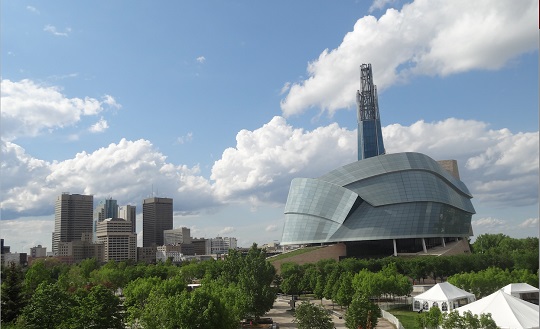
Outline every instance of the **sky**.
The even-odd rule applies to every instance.
[[[51,250],[55,198],[63,192],[94,195],[95,204],[107,197],[136,206],[138,239],[142,242],[142,199],[156,195],[174,199],[174,227],[190,227],[192,237],[236,236],[239,247],[280,241],[284,222],[283,212],[291,179],[298,177],[315,178],[357,159],[355,93],[360,87],[360,64],[370,63],[378,90],[381,121],[386,153],[421,152],[436,160],[457,159],[461,178],[474,196],[473,237],[486,233],[502,233],[517,238],[539,235],[538,1],[534,0],[328,1],[246,1],[142,1],[36,1],[8,0],[0,1],[1,133],[1,207],[0,235],[13,252],[29,252],[29,248],[40,244]]]

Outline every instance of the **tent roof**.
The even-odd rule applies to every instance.
[[[517,293],[526,293],[539,292],[539,289],[533,286],[526,283],[512,283],[500,289],[504,291],[504,292],[508,294]]]
[[[457,300],[455,299],[474,297],[474,294],[470,293],[455,286],[447,282],[437,284],[425,292],[416,296],[414,299],[428,300],[438,301],[445,300]]]
[[[510,295],[501,290],[492,294],[474,302],[455,309],[461,314],[467,311],[471,311],[471,313],[479,315],[483,313],[490,313],[499,328],[539,328],[539,306],[525,301]]]

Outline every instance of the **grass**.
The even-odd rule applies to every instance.
[[[305,253],[310,252],[321,247],[316,246],[315,247],[311,247],[301,248],[290,252],[284,253],[274,257],[269,258],[268,261],[271,263],[275,261],[284,259]]]
[[[388,310],[388,312],[389,312],[399,319],[399,320],[405,329],[422,329],[416,324],[416,319],[418,315],[418,313],[411,310],[409,306],[404,306],[399,308]]]

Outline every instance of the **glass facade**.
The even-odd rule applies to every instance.
[[[471,219],[475,211],[471,201],[472,197],[464,184],[445,170],[435,161],[425,155],[417,153],[401,153],[379,156],[359,161],[337,169],[317,179],[298,178],[292,181],[285,210],[285,223],[281,244],[299,244],[350,241],[442,237],[463,237],[471,235]]]

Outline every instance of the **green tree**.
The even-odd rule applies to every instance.
[[[468,311],[461,316],[458,311],[452,311],[442,315],[441,327],[444,329],[494,329],[498,328],[494,320],[492,319],[491,314],[481,314],[479,318],[479,316]]]
[[[293,295],[298,295],[301,290],[301,283],[303,276],[303,272],[301,268],[298,264],[290,262],[286,262],[281,265],[281,276],[283,280],[280,286],[281,290],[286,294]]]
[[[330,329],[334,328],[334,324],[331,319],[331,318],[327,312],[323,307],[312,304],[308,302],[303,302],[296,308],[294,316],[295,318],[293,321],[297,323],[299,329]]]
[[[428,312],[424,312],[420,313],[418,317],[416,319],[417,325],[422,328],[435,329],[437,329],[442,322],[443,318],[443,317],[442,313],[438,307],[431,307]]]
[[[70,322],[72,317],[75,301],[72,296],[63,290],[58,285],[42,282],[37,288],[28,304],[24,307],[17,323],[24,328],[33,329],[66,328],[66,324]]]
[[[362,328],[363,329],[371,329],[375,328],[378,322],[378,319],[381,315],[381,310],[377,305],[370,301],[369,297],[365,295],[355,295],[349,307],[346,312],[345,317],[345,324],[347,328],[352,329]]]
[[[145,307],[148,298],[153,290],[160,284],[162,280],[156,277],[152,277],[148,278],[138,278],[132,281],[123,289],[123,293],[125,297],[124,306],[126,308],[126,312],[128,316],[128,322],[133,323],[140,317],[142,311]]]
[[[124,327],[122,317],[120,306],[120,299],[116,296],[108,289],[100,285],[91,288],[91,289],[87,296],[83,297],[76,308],[74,314],[75,322],[81,329],[86,328],[107,328],[112,329],[116,328],[120,329]]]
[[[345,272],[340,275],[339,281],[339,287],[336,294],[336,302],[341,306],[349,306],[352,300],[354,293],[354,289],[352,285],[352,281],[353,277],[350,272]]]
[[[21,267],[13,262],[10,262],[2,271],[2,275],[3,277],[1,285],[1,322],[5,324],[16,320],[25,304],[25,300],[23,290],[23,281],[24,275]]]

